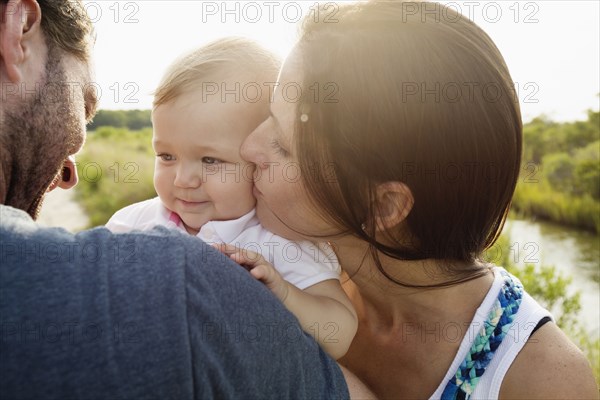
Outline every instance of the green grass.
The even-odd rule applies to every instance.
[[[152,131],[149,127],[140,131],[102,127],[96,131],[88,133],[87,141],[83,151],[77,157],[77,165],[80,182],[76,187],[76,198],[85,210],[89,217],[91,227],[105,224],[114,212],[130,204],[151,198],[156,196],[153,184],[154,156],[151,144]]]
[[[566,225],[590,231],[597,234],[600,233],[600,202],[586,194],[578,197],[556,191],[544,180],[534,183],[526,182],[522,180],[518,184],[513,197],[513,209],[519,214],[528,217],[534,216],[541,219],[554,221]]]

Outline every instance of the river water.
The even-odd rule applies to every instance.
[[[510,255],[519,266],[527,263],[539,265],[552,265],[565,276],[572,277],[571,291],[580,290],[582,308],[580,314],[582,325],[587,327],[589,332],[596,335],[600,334],[600,237],[589,233],[548,222],[510,219],[507,223],[503,231],[510,239],[511,248]]]

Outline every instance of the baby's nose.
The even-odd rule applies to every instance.
[[[194,168],[190,166],[181,166],[178,170],[174,182],[175,186],[183,188],[195,188],[199,187],[202,183],[202,177],[198,169]]]

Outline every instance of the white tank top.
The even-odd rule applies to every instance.
[[[553,320],[552,315],[524,291],[520,305],[511,327],[495,352],[492,359],[479,381],[472,394],[470,399],[498,399],[500,388],[505,375],[512,363],[527,341],[532,332],[542,318],[549,317]],[[467,355],[477,334],[482,327],[502,287],[504,281],[500,273],[501,267],[493,267],[494,281],[487,295],[478,309],[463,339],[456,355],[445,377],[431,397],[431,399],[440,399],[448,382],[456,373],[460,365]]]

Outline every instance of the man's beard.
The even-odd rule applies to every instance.
[[[66,74],[60,57],[61,53],[55,46],[49,46],[44,81],[36,90],[36,94],[20,93],[23,98],[21,106],[16,110],[5,110],[0,136],[0,149],[2,156],[0,167],[0,196],[4,193],[4,199],[0,198],[0,203],[26,211],[32,218],[36,219],[47,189],[62,168],[63,161],[81,147],[84,138],[80,114],[75,109],[80,102],[77,97],[73,98],[75,90],[66,80]]]

